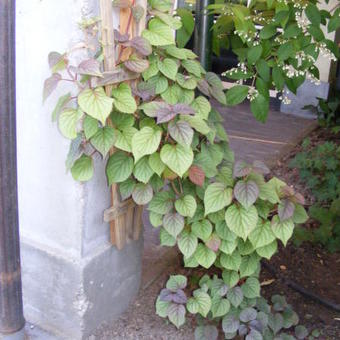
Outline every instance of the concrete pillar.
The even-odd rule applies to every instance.
[[[20,226],[23,280],[24,313],[27,320],[55,334],[61,339],[81,339],[88,335],[103,322],[111,322],[121,314],[138,293],[141,271],[142,240],[131,243],[120,252],[109,243],[109,226],[103,222],[103,210],[110,206],[110,193],[105,179],[104,166],[99,158],[95,164],[96,172],[95,177],[87,185],[76,183],[65,169],[65,161],[69,146],[69,142],[61,136],[55,124],[51,120],[51,114],[58,96],[66,93],[67,89],[61,85],[43,106],[42,101],[43,80],[50,74],[46,57],[50,51],[65,51],[82,37],[77,25],[83,16],[91,16],[98,13],[98,0],[60,0],[56,1],[36,0],[17,0],[17,126],[18,161],[19,215]]]

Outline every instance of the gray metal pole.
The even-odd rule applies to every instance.
[[[208,5],[213,3],[213,0],[196,0],[195,23],[195,29],[194,46],[195,52],[199,57],[199,59],[203,67],[207,70],[211,70],[212,60],[212,31],[211,29],[213,25],[213,15],[208,16],[206,12],[206,8]]]
[[[25,322],[23,315],[21,280],[20,256],[18,222],[17,185],[16,140],[16,118],[15,95],[15,0],[0,0],[0,339],[21,339]]]

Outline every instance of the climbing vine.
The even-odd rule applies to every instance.
[[[160,239],[163,246],[178,246],[186,268],[202,268],[199,283],[190,286],[184,275],[172,275],[157,299],[156,309],[159,316],[168,318],[177,328],[184,324],[186,313],[197,315],[200,323],[195,333],[197,339],[216,339],[220,325],[227,340],[239,336],[251,339],[295,338],[282,331],[298,324],[298,318],[282,296],[273,296],[272,307],[260,296],[259,272],[261,258],[269,259],[277,251],[278,241],[286,245],[292,235],[295,225],[306,221],[307,215],[303,207],[304,199],[300,194],[277,178],[269,179],[269,168],[258,160],[251,164],[241,161],[234,161],[234,154],[230,149],[220,113],[211,106],[209,99],[213,98],[223,104],[232,97],[229,90],[226,95],[219,77],[203,69],[191,50],[176,47],[173,31],[181,28],[181,20],[172,13],[172,1],[148,0],[148,26],[139,37],[130,37],[128,32],[115,32],[116,52],[115,71],[104,72],[102,64],[103,56],[99,31],[100,23],[98,19],[86,19],[81,24],[86,38],[82,47],[87,54],[79,64],[73,65],[73,50],[64,54],[53,52],[48,56],[53,75],[45,81],[44,98],[45,100],[62,81],[74,83],[74,89],[60,97],[52,115],[63,135],[72,141],[66,163],[74,179],[83,182],[91,180],[94,172],[94,157],[100,154],[105,162],[108,185],[118,184],[121,198],[125,200],[132,197],[136,204],[148,206],[151,225],[160,229]],[[140,20],[144,10],[133,2],[120,0],[113,3],[121,8],[132,8],[129,23]],[[305,327],[297,326],[294,333],[299,340],[308,335]],[[123,61],[122,56],[126,47],[133,51],[128,59]],[[105,93],[104,86],[112,86],[111,96]]]

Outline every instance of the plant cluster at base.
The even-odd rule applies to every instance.
[[[48,97],[62,80],[76,84],[75,90],[60,97],[52,117],[58,120],[60,132],[72,141],[66,164],[75,180],[88,182],[94,175],[94,156],[100,153],[107,162],[106,173],[109,185],[118,184],[122,200],[131,198],[139,205],[148,205],[151,225],[160,228],[161,245],[177,246],[183,255],[186,267],[214,268],[218,275],[211,278],[205,275],[201,278],[199,288],[189,295],[186,290],[186,277],[172,276],[157,302],[158,314],[168,318],[178,327],[183,323],[186,310],[221,323],[226,337],[231,338],[238,334],[249,340],[275,337],[282,328],[287,328],[297,323],[297,317],[279,296],[273,299],[275,314],[270,314],[268,305],[260,298],[260,285],[258,279],[261,258],[269,259],[277,251],[278,241],[286,245],[293,233],[295,223],[304,223],[307,218],[303,205],[303,197],[277,178],[265,179],[270,170],[261,162],[255,161],[251,164],[234,160],[222,122],[222,117],[210,104],[207,98],[213,98],[223,104],[227,101],[220,79],[214,74],[203,69],[192,51],[175,46],[174,30],[181,28],[181,21],[172,14],[172,1],[150,0],[148,8],[150,19],[141,37],[131,38],[128,33],[116,32],[117,55],[116,70],[103,73],[101,65],[103,58],[98,36],[98,20],[88,20],[82,23],[87,39],[84,45],[89,56],[77,66],[71,65],[72,53],[62,54],[52,52],[48,58],[53,74],[45,81],[44,98]],[[143,14],[142,8],[121,0],[118,7],[132,7],[131,15],[137,22]],[[207,330],[216,335],[216,329],[210,326],[200,326],[196,331],[197,338],[203,339]],[[306,337],[306,330],[298,326],[295,336],[300,339]],[[125,49],[133,50],[128,60],[121,59]],[[111,96],[106,95],[103,86],[113,86]],[[283,334],[282,339],[293,338]]]

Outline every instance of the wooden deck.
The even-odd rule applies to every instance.
[[[295,145],[299,143],[317,126],[316,121],[297,117],[279,112],[275,105],[271,106],[268,119],[265,124],[257,122],[250,111],[248,103],[242,104],[235,107],[222,107],[213,102],[213,104],[224,117],[224,126],[228,134],[231,147],[235,153],[236,159],[242,159],[250,162],[254,160],[262,160],[269,166],[273,166],[277,160],[289,152]],[[151,226],[148,219],[146,208],[143,215],[144,231],[144,249],[142,283],[142,289],[149,287],[162,273],[167,266],[179,261],[178,252],[175,248],[161,247],[159,243],[159,231]]]

